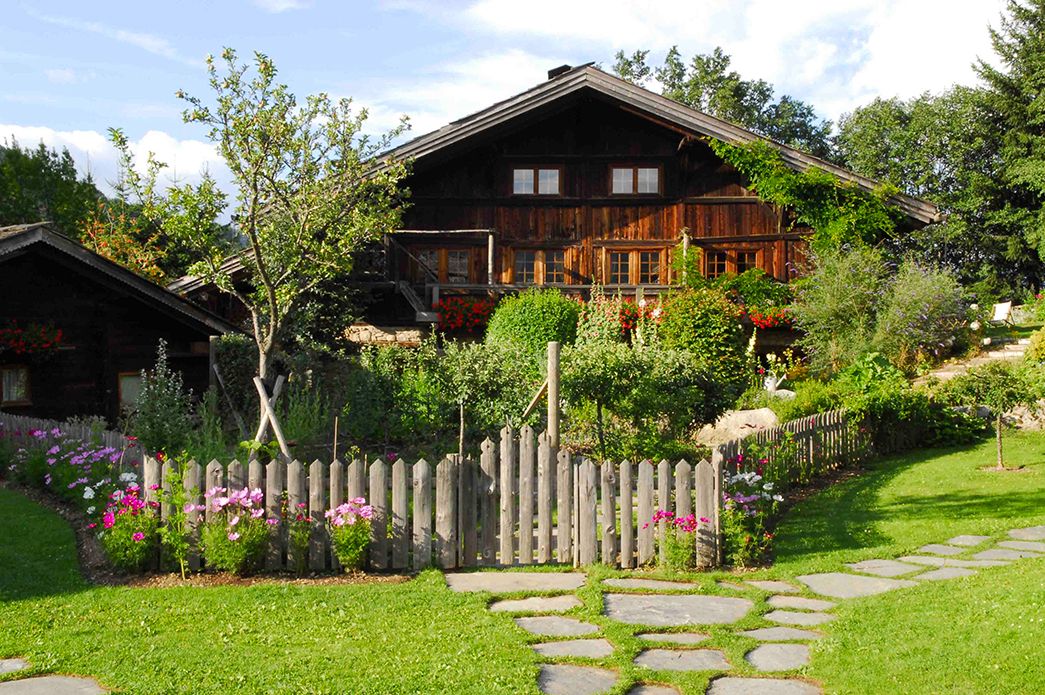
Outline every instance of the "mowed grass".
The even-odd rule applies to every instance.
[[[827,693],[993,693],[1045,693],[1045,662],[1040,653],[1045,640],[1045,558],[1020,560],[1007,567],[986,568],[969,577],[937,582],[838,604],[837,619],[821,628],[827,637],[814,645],[812,664],[799,673],[820,682]],[[826,490],[793,508],[779,528],[776,566],[762,574],[786,578],[814,571],[845,570],[843,563],[876,557],[889,558],[909,553],[926,543],[942,542],[958,534],[993,535],[1000,539],[1011,528],[1045,524],[1045,434],[1006,435],[1007,464],[1025,467],[1022,472],[997,473],[978,470],[993,461],[993,440],[968,449],[923,451],[870,464],[868,472]]]
[[[269,584],[249,586],[150,588],[111,588],[90,586],[79,575],[72,531],[62,519],[13,491],[0,490],[0,657],[25,657],[35,671],[95,676],[104,687],[128,693],[435,693],[535,693],[537,663],[521,632],[486,610],[485,597],[449,592],[440,573],[431,570],[406,583],[324,586]]]

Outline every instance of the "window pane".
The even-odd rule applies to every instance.
[[[630,284],[630,252],[610,252],[610,257],[609,284]]]
[[[637,171],[637,193],[659,193],[659,170],[656,168],[639,168]]]
[[[565,282],[564,251],[545,251],[545,261],[544,282],[552,284]]]
[[[19,367],[2,370],[2,394],[0,398],[4,402],[14,403],[15,402],[27,402],[29,399],[29,377],[28,368]]]
[[[660,264],[661,252],[657,251],[644,251],[640,253],[639,284],[660,284],[661,280],[661,271]]]
[[[136,407],[138,396],[140,392],[142,379],[140,374],[121,374],[119,377],[119,394],[121,409],[133,409]]]
[[[514,169],[513,176],[513,194],[534,194],[534,171],[531,169]]]
[[[752,251],[742,251],[737,253],[737,273],[739,274],[757,268],[756,252]]]
[[[707,270],[706,277],[713,278],[718,277],[726,272],[726,252],[708,252],[706,264]]]
[[[629,168],[615,168],[612,169],[612,192],[615,194],[629,194],[634,192],[633,185],[633,169]]]
[[[413,252],[418,262],[418,269],[416,278],[418,282],[438,281],[439,271],[438,250],[434,249],[424,249]]]
[[[447,278],[449,283],[456,284],[466,284],[469,280],[469,261],[470,255],[467,250],[450,250],[447,254]]]
[[[514,260],[514,282],[518,284],[531,284],[535,282],[535,267],[536,251],[520,251],[516,250]]]
[[[549,194],[556,195],[560,193],[559,182],[559,169],[540,169],[538,172],[539,179],[538,184],[538,194]]]

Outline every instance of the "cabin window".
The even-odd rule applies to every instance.
[[[534,168],[513,168],[513,194],[520,195],[559,195],[561,191],[561,181],[560,170],[555,168],[532,167]]]
[[[660,251],[641,251],[639,254],[639,284],[661,284],[661,257],[662,255]]]
[[[142,384],[142,377],[140,372],[122,372],[118,374],[118,388],[120,407],[122,411],[133,411],[136,407]]]
[[[5,405],[30,405],[30,394],[29,369],[25,366],[11,366],[0,368],[0,386],[3,390],[0,394],[0,404]]]
[[[516,250],[514,256],[514,275],[513,280],[515,284],[534,284],[536,281],[536,252],[531,250]]]
[[[710,251],[706,253],[706,277],[711,278],[719,277],[727,272],[727,253],[723,251]]]
[[[549,250],[544,252],[544,284],[565,284],[565,252],[562,250]]]
[[[439,253],[438,249],[420,249],[413,252],[417,265],[416,281],[421,282],[428,282],[437,280],[439,276]]]
[[[609,271],[608,284],[630,284],[630,252],[621,252],[611,251],[609,254]]]
[[[740,274],[750,270],[758,269],[757,258],[757,252],[753,251],[738,251],[736,255],[736,270],[737,274]]]
[[[469,265],[470,255],[468,250],[449,250],[447,253],[447,282],[451,284],[467,284],[469,281]]]
[[[660,193],[660,167],[640,167],[636,166],[624,167],[611,167],[611,190],[614,195],[655,194]]]

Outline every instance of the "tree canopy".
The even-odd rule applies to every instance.
[[[104,198],[89,176],[80,176],[76,170],[74,161],[67,148],[59,152],[40,143],[35,149],[23,148],[15,140],[0,145],[0,226],[48,221],[53,222],[61,232],[75,237],[81,224],[94,212],[97,205]]]

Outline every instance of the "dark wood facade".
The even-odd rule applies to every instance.
[[[60,347],[42,354],[17,355],[0,347],[0,371],[28,378],[24,394],[13,401],[9,382],[2,408],[11,413],[58,419],[84,415],[104,416],[114,425],[120,413],[121,391],[134,389],[141,370],[154,366],[159,339],[167,341],[171,367],[181,372],[187,386],[200,395],[209,385],[209,338],[231,328],[184,300],[48,230],[37,228],[13,234],[0,229],[0,326],[45,326],[63,331]]]

